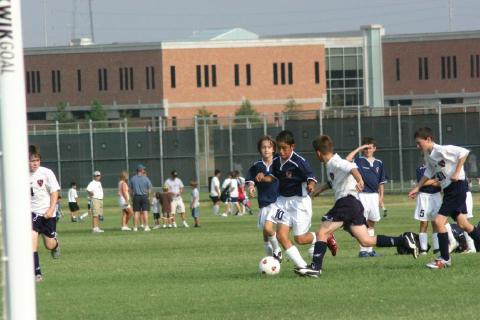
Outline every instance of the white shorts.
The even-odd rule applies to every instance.
[[[415,219],[421,221],[433,221],[437,215],[440,208],[442,204],[442,197],[440,192],[433,194],[425,193],[421,192],[417,194],[416,202],[416,206],[414,216]]]
[[[379,198],[379,194],[377,193],[369,193],[361,192],[363,193],[359,193],[359,199],[361,202],[364,208],[364,215],[366,219],[371,221],[376,222],[380,221]]]
[[[274,218],[277,212],[278,208],[275,203],[273,203],[265,207],[259,209],[258,216],[258,223],[257,225],[258,229],[263,229],[264,225],[265,225],[266,221],[270,221],[276,224],[275,218]]]
[[[302,235],[308,232],[311,226],[312,210],[312,204],[310,196],[303,197],[299,196],[286,197],[280,196],[277,200],[276,204],[278,208],[274,218],[275,222],[278,223],[288,225],[292,230],[294,236]]]
[[[127,209],[131,206],[130,205],[123,197],[118,197],[118,203],[119,207],[123,210]]]
[[[467,219],[473,218],[473,199],[472,194],[469,190],[466,194],[466,198],[467,216],[466,214]]]
[[[181,197],[177,197],[172,200],[171,207],[171,211],[173,214],[177,214],[184,213],[185,211],[185,206]]]

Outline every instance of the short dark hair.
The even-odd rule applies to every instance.
[[[371,144],[375,146],[376,148],[377,144],[376,146],[376,140],[374,138],[370,137],[364,137],[362,140],[362,145],[369,144]]]
[[[334,147],[333,141],[330,136],[326,135],[321,135],[317,137],[312,141],[312,145],[315,150],[315,151],[319,151],[323,154],[329,152],[333,152],[333,145]]]
[[[414,134],[414,139],[420,138],[425,140],[429,138],[432,140],[434,139],[432,129],[428,127],[423,127],[418,129],[417,129]]]
[[[279,143],[281,142],[291,145],[295,144],[294,136],[292,132],[288,130],[282,130],[276,137],[276,142]]]
[[[222,172],[218,169],[215,169],[214,174],[215,175],[219,174],[220,173]]]
[[[260,152],[261,152],[261,146],[264,141],[269,141],[271,143],[274,150],[275,152],[276,148],[276,143],[274,139],[270,136],[269,135],[265,135],[258,140],[257,145],[257,151]]]
[[[41,156],[37,147],[38,146],[33,145],[29,145],[29,158],[34,157],[40,159],[41,159]]]
[[[70,185],[72,187],[77,185],[75,181],[72,181]]]

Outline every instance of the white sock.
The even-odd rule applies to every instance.
[[[284,252],[286,252],[286,253],[293,262],[297,268],[304,268],[308,265],[307,264],[300,254],[300,253],[296,247],[297,246],[293,246]]]
[[[220,207],[218,206],[220,205],[214,205],[213,207],[213,211],[215,215],[218,215]]]
[[[469,235],[466,231],[464,231],[464,235],[467,243],[468,250],[474,252],[476,252],[476,249],[474,241]]]
[[[317,241],[316,235],[315,232],[311,232],[311,233],[313,237],[313,239],[311,245],[308,250],[308,253],[311,258],[313,257],[314,252],[315,244]]]
[[[448,248],[452,249],[456,248],[457,245],[458,247],[458,243],[455,238],[452,232],[452,229],[450,224],[448,223],[444,225],[447,230],[449,241],[450,247]],[[451,249],[450,251],[452,251]]]
[[[432,234],[432,248],[435,252],[435,250],[439,250],[439,245],[438,238],[437,234],[439,234],[435,232],[433,233]]]
[[[269,236],[268,239],[270,244],[273,251],[273,253],[277,254],[282,251],[281,250],[280,246],[276,237],[276,234],[272,235],[274,236]]]
[[[368,235],[372,237],[375,235],[375,231],[374,228],[368,228],[367,231]],[[368,247],[366,251],[368,252],[372,252],[373,251],[373,247]]]
[[[271,243],[269,241],[265,241],[267,242],[264,242],[264,247],[266,255],[267,256],[271,256],[273,255],[273,251]]]
[[[419,233],[420,250],[421,249],[423,251],[427,251],[428,247],[428,234],[426,233]]]

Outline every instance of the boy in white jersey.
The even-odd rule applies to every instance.
[[[434,178],[439,181],[444,194],[442,204],[434,221],[438,231],[438,237],[440,252],[440,256],[426,265],[430,269],[440,269],[451,266],[451,262],[449,250],[449,241],[447,231],[445,225],[450,217],[455,220],[460,228],[468,233],[471,238],[478,244],[480,241],[480,230],[473,226],[467,219],[465,173],[463,167],[469,152],[468,150],[457,146],[449,145],[439,145],[434,143],[432,129],[424,127],[417,130],[414,136],[417,147],[424,153],[426,168],[424,175],[417,185],[410,191],[409,196],[414,198],[427,180]]]
[[[71,222],[77,222],[77,216],[79,213],[78,197],[77,190],[77,186],[75,182],[71,182],[71,184],[70,188],[68,192],[68,202],[71,218]]]
[[[321,186],[311,194],[313,197],[330,188],[334,189],[335,199],[335,205],[322,219],[322,224],[316,234],[317,241],[314,248],[313,259],[311,265],[304,268],[296,269],[295,272],[302,276],[318,278],[322,271],[323,260],[327,247],[327,238],[336,230],[342,227],[350,233],[362,246],[393,247],[403,247],[411,251],[415,259],[418,255],[418,248],[411,232],[404,233],[404,235],[398,237],[382,236],[384,235],[370,236],[368,233],[362,205],[358,198],[358,193],[363,190],[364,184],[361,176],[357,168],[356,164],[343,159],[337,154],[333,154],[333,142],[329,136],[323,135],[316,138],[312,143],[317,157],[320,161],[326,164],[328,183]]]
[[[173,226],[176,227],[175,216],[177,213],[181,214],[182,223],[185,228],[188,228],[189,226],[186,220],[186,212],[184,203],[181,195],[184,190],[184,185],[182,181],[178,176],[177,170],[171,170],[171,177],[165,181],[164,185],[168,186],[170,192],[174,193],[174,197],[172,203],[172,210],[171,214],[173,219]]]
[[[214,175],[210,181],[210,191],[209,195],[211,200],[212,200],[213,205],[213,209],[214,215],[218,215],[219,213],[220,208],[219,207],[221,190],[220,192],[220,181],[219,179],[221,174],[220,170],[216,169],[215,168]]]
[[[103,215],[103,199],[104,195],[102,185],[100,181],[101,179],[101,174],[99,171],[95,171],[93,175],[93,179],[88,185],[86,189],[88,194],[91,199],[92,223],[92,233],[102,233],[105,231],[102,229],[100,229],[99,224],[100,219],[99,217]]]
[[[191,196],[190,206],[192,218],[194,219],[194,227],[200,227],[199,220],[200,197],[199,195],[198,184],[196,181],[190,181],[190,185],[192,189]]]
[[[40,267],[38,252],[38,242],[39,234],[43,235],[44,244],[47,249],[50,250],[53,258],[58,258],[60,255],[60,249],[58,241],[56,237],[56,224],[55,213],[60,187],[58,182],[54,174],[50,169],[40,166],[41,161],[41,157],[35,146],[30,146],[29,151],[30,182],[31,192],[32,228],[32,234],[35,275],[36,281],[42,281],[43,279]]]

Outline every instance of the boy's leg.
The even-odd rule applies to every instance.
[[[39,233],[33,230],[32,231],[32,245],[33,249],[34,265],[34,273],[38,280],[41,276],[42,275],[40,265],[38,253],[38,239]]]
[[[435,218],[434,222],[438,232],[437,235],[439,244],[440,256],[432,262],[431,262],[426,265],[428,268],[437,269],[450,266],[451,264],[450,259],[449,246],[449,242],[447,230],[446,226],[445,226],[448,220],[447,216],[441,215],[443,214],[438,214]]]
[[[479,248],[480,244],[480,229],[470,223],[465,214],[459,214],[456,219],[456,220],[458,224],[461,229],[468,233],[468,234],[473,240],[476,247]]]
[[[449,247],[449,251],[450,253],[454,251],[458,246],[458,243],[453,234],[452,229],[450,223],[447,222],[445,225],[446,230],[448,235]]]
[[[288,235],[290,228],[287,224],[277,224],[277,238],[280,243],[289,257],[294,263],[297,268],[306,268],[307,264],[300,254],[297,248],[292,243],[289,239]]]
[[[271,221],[267,220],[265,222],[263,230],[264,234],[264,240],[266,235],[266,240],[271,248],[272,252],[272,255],[278,259],[279,260],[281,260],[281,248],[276,236],[276,233],[274,229],[275,224]]]
[[[428,250],[428,232],[427,234],[428,228],[428,221],[420,221],[419,235],[420,249],[420,253],[422,254],[426,254]]]

